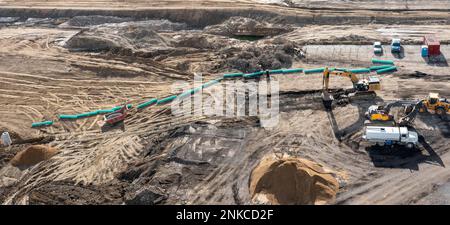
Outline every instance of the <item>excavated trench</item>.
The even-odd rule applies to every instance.
[[[181,9],[169,8],[125,9],[115,9],[111,10],[91,9],[39,8],[0,8],[0,16],[5,17],[30,18],[71,18],[77,16],[90,16],[94,15],[130,18],[134,20],[165,19],[175,22],[185,23],[192,28],[201,29],[209,25],[219,24],[232,17],[246,17],[258,20],[264,20],[275,23],[292,24],[300,26],[313,24],[318,25],[339,25],[346,24],[350,25],[375,23],[380,24],[450,24],[450,17],[446,12],[430,11],[426,14],[420,11],[410,11],[407,16],[395,12],[382,10],[345,10],[345,12],[328,9],[294,9],[273,6],[265,9],[245,8],[247,7],[235,8],[185,8]]]

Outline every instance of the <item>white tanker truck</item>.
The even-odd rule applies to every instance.
[[[398,145],[405,145],[409,148],[413,148],[417,146],[418,140],[418,134],[413,131],[409,131],[407,127],[401,127],[391,126],[393,127],[385,126],[366,126],[362,138],[367,141],[373,143],[377,145],[386,146],[397,144]]]

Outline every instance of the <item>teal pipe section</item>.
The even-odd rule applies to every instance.
[[[281,69],[277,69],[279,70],[271,70],[270,69],[269,74],[283,74],[283,70]]]
[[[77,115],[78,118],[89,117],[97,115],[97,111],[92,111],[94,112],[90,112],[82,113]]]
[[[382,65],[378,66],[373,66],[369,68],[370,70],[374,71],[387,68],[391,67],[391,65]]]
[[[301,68],[297,68],[295,69],[286,69],[282,70],[283,74],[295,73],[299,73],[303,72],[303,69]]]
[[[98,113],[96,114],[101,114],[112,113],[115,111],[112,109],[103,109],[95,111]]]
[[[111,110],[115,111],[119,110],[124,106],[115,106],[117,107],[113,107]],[[132,104],[127,104],[127,108],[130,109],[132,108]]]
[[[206,83],[202,85],[202,88],[206,88],[211,86],[220,82],[220,80],[218,79],[214,80],[213,80]]]
[[[391,60],[384,60],[376,59],[372,58],[372,63],[375,64],[385,64],[394,65],[394,62]]]
[[[31,127],[33,128],[36,127],[49,126],[53,125],[53,121],[44,121],[42,122],[38,122],[32,123]]]
[[[117,106],[115,107],[114,107],[110,110],[116,111],[121,109],[123,107],[121,106]]]
[[[302,71],[306,74],[315,73],[320,73],[324,71],[324,68],[318,68],[316,69],[311,69]]]
[[[264,71],[258,71],[260,72],[256,72],[248,74],[243,75],[245,79],[246,78],[255,78],[260,76],[264,74]]]
[[[137,105],[137,109],[142,109],[146,107],[150,106],[157,103],[158,100],[155,98],[152,99],[143,103]]]
[[[173,95],[159,100],[157,101],[157,105],[161,105],[172,101],[177,98],[177,95]]]
[[[228,74],[224,74],[223,77],[224,78],[234,78],[241,77],[245,74],[241,73],[232,73]]]
[[[347,68],[335,68],[336,71],[342,71],[346,72],[347,70]]]
[[[366,68],[360,68],[358,69],[352,69],[348,70],[349,72],[356,73],[370,73],[371,71],[370,69]]]
[[[390,72],[397,71],[397,67],[395,66],[391,66],[391,67],[383,69],[377,70],[376,73],[379,74]]]
[[[201,89],[202,91],[202,87],[197,87],[199,88],[190,89],[178,95],[177,98],[182,99],[186,97],[190,96],[200,91]]]
[[[67,119],[78,119],[78,116],[76,115],[59,115],[59,117],[58,115],[59,119],[64,119],[62,120]]]

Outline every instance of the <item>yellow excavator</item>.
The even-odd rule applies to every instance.
[[[384,122],[393,121],[394,119],[390,112],[391,108],[396,107],[403,107],[405,112],[405,116],[401,117],[399,121],[395,121],[397,124],[404,125],[412,123],[418,112],[434,112],[442,118],[445,119],[447,113],[450,113],[450,103],[448,99],[444,98],[439,98],[439,93],[430,93],[425,99],[419,100],[401,100],[390,102],[383,106],[377,105],[370,106],[366,114],[370,122],[377,122],[375,121]]]
[[[422,101],[412,100],[400,100],[396,101],[390,102],[384,105],[373,105],[369,107],[366,113],[366,117],[370,120],[365,122],[365,124],[383,124],[402,125],[406,125],[411,124],[414,120],[417,114],[422,106]],[[391,108],[395,107],[402,107],[404,111],[404,116],[399,118],[398,117],[398,121],[394,121],[394,116],[390,114]]]
[[[370,76],[366,79],[361,79],[355,74],[349,71],[342,71],[336,70],[330,71],[327,66],[323,73],[323,92],[322,96],[324,101],[331,101],[335,98],[330,94],[329,85],[330,76],[337,76],[350,78],[354,88],[345,91],[345,97],[350,97],[363,95],[367,95],[376,96],[375,90],[381,90],[381,85],[379,77]]]

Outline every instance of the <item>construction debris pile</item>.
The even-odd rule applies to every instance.
[[[222,23],[217,25],[213,25],[205,27],[204,31],[211,34],[228,36],[232,37],[247,36],[260,37],[275,36],[292,31],[293,30],[289,25],[285,26],[265,22],[243,17],[232,17]]]
[[[294,51],[294,44],[289,42],[284,43],[286,44],[281,45],[258,47],[250,47],[246,48],[235,56],[230,58],[225,62],[225,66],[243,72],[254,72],[262,70],[274,69],[289,68],[292,66],[293,58],[295,56]]]

